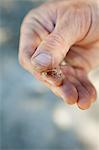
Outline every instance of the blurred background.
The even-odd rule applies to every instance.
[[[39,0],[4,0],[0,0],[0,150],[99,150],[99,98],[97,101],[89,110],[83,111],[79,110],[76,106],[69,106],[65,104],[48,89],[41,83],[24,70],[21,67],[18,62],[18,52],[19,32],[20,26],[23,18],[30,9],[38,6],[45,1]],[[99,92],[99,68],[90,74],[90,78],[96,87]]]

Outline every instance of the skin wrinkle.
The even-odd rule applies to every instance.
[[[85,34],[81,36],[83,37],[78,41],[76,43],[78,42],[79,44],[79,41],[83,41],[83,40],[87,35],[90,29],[91,25],[91,16],[90,7],[89,6],[85,6],[85,4],[81,4],[82,5],[81,9],[79,9],[80,5],[80,4],[79,4],[76,9],[75,11],[76,15],[75,13],[76,18],[78,18],[78,21],[77,19],[78,22],[76,22],[78,25],[80,33],[82,31],[83,34],[85,32]],[[87,23],[86,20],[86,16],[87,18]],[[86,27],[86,32],[83,30],[85,30]],[[81,12],[81,17],[80,15]],[[81,18],[82,16],[82,20]]]
[[[43,4],[39,7],[39,11],[37,13],[36,11],[35,17],[38,17],[38,21],[40,19],[42,21],[42,25],[44,21],[45,24],[47,22],[48,27],[49,25],[49,20],[52,27],[49,29],[50,32],[54,30],[56,22],[57,13],[55,12],[57,12],[55,8],[54,10],[53,4],[49,2],[47,2]],[[43,11],[45,13],[46,13],[47,16],[46,17],[40,13]],[[46,10],[47,7],[50,7],[50,11]],[[54,16],[53,14],[54,12]]]
[[[85,35],[81,40],[77,42],[79,45],[79,42],[82,42],[88,35],[92,27],[92,17],[91,8],[89,4],[88,8],[89,6],[89,13],[90,15],[89,16],[90,20],[89,23],[90,21],[88,30]],[[88,18],[87,17],[87,19],[88,19]]]
[[[79,54],[79,52],[73,50],[73,48],[71,50],[73,51],[70,51],[67,54],[66,61],[71,64],[73,67],[78,67],[78,68],[81,68],[84,69],[84,66],[86,66],[86,70],[88,72],[90,70],[91,66],[88,61],[84,58],[85,57]],[[82,60],[82,62],[81,61],[78,62],[78,57]],[[73,57],[71,61],[71,57],[73,55]],[[85,64],[85,65],[82,64]],[[75,60],[75,59],[77,59]],[[78,64],[78,63],[80,63]],[[77,58],[76,57],[77,57]],[[77,60],[77,61],[76,60]],[[75,64],[76,63],[76,64]]]
[[[37,40],[33,42],[32,47],[31,47],[31,51],[29,45],[27,45],[25,47],[23,46],[23,47],[21,46],[22,49],[19,49],[20,52],[24,52],[22,53],[22,58],[26,57],[25,58],[27,58],[28,55],[28,58],[31,58],[33,54],[33,56],[38,46],[37,45],[39,45],[40,42],[41,40],[41,38],[39,36],[37,32],[33,31],[33,36],[35,34],[37,38],[36,38]],[[30,34],[24,33],[24,36],[26,35],[27,37]],[[33,49],[34,49],[34,52]],[[24,54],[24,57],[23,57]],[[38,39],[40,39],[38,40]],[[34,44],[35,43],[35,45]],[[22,49],[24,49],[22,50]]]
[[[56,45],[58,45],[58,49],[60,47],[60,49],[63,49],[63,47],[65,47],[65,43],[64,40],[62,38],[58,33],[54,33],[53,35],[50,34],[50,35],[48,36],[48,38],[45,39],[45,40],[44,39],[40,46],[39,49],[42,49],[42,46],[45,45],[45,51],[46,49],[50,49],[53,50],[53,53],[55,53],[55,47],[56,47]],[[56,67],[58,62],[58,61],[56,62],[54,60],[59,60],[57,58],[61,56],[58,55],[58,57],[56,57],[57,55],[55,56],[54,57],[56,57],[56,59],[53,58],[53,56],[52,56],[52,59],[53,61],[52,61],[52,68],[53,68],[53,64],[56,64]],[[65,55],[62,52],[61,55],[62,57],[65,57]],[[48,51],[50,55],[51,54],[50,51]],[[53,42],[53,41],[55,41]],[[48,41],[48,42],[47,42]],[[57,44],[58,43],[58,44]],[[46,44],[46,45],[45,44]],[[57,50],[57,49],[56,49]],[[39,51],[39,50],[38,50]],[[49,68],[48,68],[49,69]]]
[[[36,21],[36,23],[37,21],[39,25],[40,24],[48,33],[49,34],[53,31],[54,27],[55,26],[49,23],[51,22],[47,23],[43,22],[47,25],[45,25],[35,16],[33,16],[32,19]],[[50,24],[50,25],[49,26],[49,24]]]
[[[69,58],[71,61],[72,56],[73,55],[71,55],[74,50],[74,53],[78,53],[78,55],[74,56],[77,58],[79,55],[83,58],[82,61],[83,62],[83,60],[87,60],[88,64],[87,62],[84,66],[83,63],[80,62],[82,66],[83,65],[84,68],[89,74],[90,70],[91,70],[99,66],[99,60],[98,62],[99,58],[98,60],[99,54],[99,53],[98,49],[99,45],[96,45],[95,47],[95,43],[92,47],[92,44],[89,48],[88,46],[86,47],[76,45],[72,47],[72,51],[71,49],[70,52],[71,54],[68,53],[67,57],[67,61]],[[94,58],[94,62],[93,64],[93,60]]]
[[[98,40],[99,42],[99,27],[97,27],[97,24],[99,24],[99,21],[96,21],[99,19],[97,19],[99,16],[99,10],[98,5],[93,4],[92,6],[90,3],[91,17],[91,26],[89,31],[86,37],[84,38],[86,39],[82,39],[84,40],[78,43],[78,44],[83,46],[86,45],[91,45],[97,41]]]
[[[21,29],[20,34],[23,35],[24,36],[25,35],[29,36],[27,35],[32,35],[33,37],[35,33],[37,36],[38,37],[41,39],[39,35],[35,30],[32,23],[30,22],[25,22],[21,27]],[[22,33],[23,34],[21,34],[21,33]]]
[[[78,6],[77,9],[78,9],[77,11],[74,7],[78,4],[74,5],[69,8],[66,9],[69,10],[65,13],[62,9],[61,13],[59,9],[57,12],[58,15],[57,20],[57,25],[58,23],[60,27],[60,19],[62,23],[63,21],[64,23],[61,28],[61,32],[63,29],[63,38],[64,36],[64,27],[65,27],[66,25],[67,29],[70,23],[72,24],[71,20],[76,20],[73,22],[72,31],[72,32],[75,31],[75,27],[76,25],[77,30],[76,33],[72,33],[72,34],[76,34],[76,37],[78,33],[78,37],[80,35],[82,30],[81,27],[81,26],[83,23],[79,25],[78,22],[82,22],[80,21],[85,20],[85,16],[86,15],[82,14],[83,8],[82,6],[82,12],[79,8]],[[84,15],[84,19],[81,20],[80,18],[82,17],[79,15],[80,12],[83,17]],[[82,32],[84,35],[82,36],[85,37],[86,33],[87,32],[89,32],[87,31],[86,30],[85,34]],[[77,41],[80,41],[84,38],[79,37],[79,40]],[[88,26],[87,24],[88,27],[88,30],[89,30],[90,22]],[[86,22],[87,21],[83,21],[85,25]],[[85,27],[83,27],[83,30],[85,30]],[[78,21],[77,17],[78,18],[80,19]],[[76,19],[74,19],[74,15],[75,17]],[[88,19],[90,17],[89,15]],[[72,30],[68,31],[71,32],[71,31]],[[65,36],[69,36],[68,37],[70,36],[66,35]],[[78,29],[79,26],[79,31]],[[83,26],[85,26],[84,24]],[[57,28],[59,28],[58,26]],[[78,17],[77,16],[78,14]],[[75,25],[74,24],[75,22]],[[66,40],[65,41],[66,43]],[[74,40],[73,41],[74,43]]]
[[[70,84],[79,92],[76,94],[80,94],[79,98],[87,100],[83,103],[77,103],[77,99],[75,97],[75,91],[73,96],[73,94],[71,91],[72,100],[74,100],[81,109],[87,109],[91,103],[92,97],[94,98],[94,92],[95,90],[88,80],[87,76],[89,71],[96,66],[99,65],[98,56],[99,53],[96,50],[95,44],[93,42],[93,38],[96,42],[98,33],[99,26],[97,20],[95,20],[98,15],[98,11],[95,9],[94,5],[96,5],[95,0],[93,4],[88,1],[82,0],[77,0],[73,1],[73,0],[67,2],[66,0],[62,1],[56,2],[43,4],[43,5],[32,11],[27,15],[23,24],[28,23],[21,31],[22,36],[20,40],[23,45],[23,47],[21,43],[20,51],[21,57],[20,62],[24,59],[23,67],[27,70],[33,75],[46,84],[48,84],[49,88],[53,90],[62,98],[62,94],[66,95],[64,98],[65,100],[69,98],[69,94],[68,87],[66,87],[66,91],[62,88],[66,86],[66,82],[63,82],[60,90],[60,84],[57,89],[57,79],[61,80],[55,74],[55,86],[51,86],[48,80],[42,77],[42,72],[46,72],[50,69],[52,72],[55,67],[58,72],[57,67],[64,73],[64,81],[67,81],[67,76],[71,78],[75,75],[76,80],[75,84]],[[41,67],[37,71],[35,65],[31,63],[33,61],[33,57],[43,52],[48,53],[52,56],[52,60],[50,64],[50,68],[47,65],[45,69]],[[81,71],[80,78],[78,78],[75,72],[77,69]],[[62,62],[67,60],[69,59],[64,66],[60,66]],[[77,84],[81,81],[80,88]],[[33,43],[31,43],[33,34]],[[88,45],[91,41],[91,45],[89,47]],[[22,49],[22,47],[28,49],[26,50]],[[45,63],[43,58],[41,62]],[[24,37],[24,33],[28,33],[26,34],[24,39]],[[41,57],[37,57],[42,59],[44,55]],[[74,68],[71,64],[75,64]],[[49,26],[46,26],[48,22]],[[68,61],[68,67],[66,66]],[[84,72],[86,69],[88,72]],[[53,82],[54,84],[54,80],[52,77]],[[95,45],[93,49],[93,44]],[[76,58],[78,60],[75,62]],[[34,42],[37,40],[37,43]],[[50,28],[50,32],[48,32],[49,30]],[[53,29],[52,31],[51,33],[51,29]],[[26,43],[24,41],[25,39]],[[75,4],[75,9],[74,7]],[[90,13],[91,10],[91,15]],[[34,32],[35,29],[35,34]],[[96,35],[95,33],[96,30]],[[97,48],[98,50],[98,45]]]
[[[32,24],[33,27],[35,31],[40,37],[41,40],[43,41],[48,35],[48,31],[46,30],[44,30],[43,26],[41,26],[35,19]]]
[[[36,20],[38,19],[34,17],[33,20],[34,21],[38,23],[47,33],[45,36],[41,36],[42,38],[42,40],[44,40],[46,35],[47,37],[49,33],[50,33],[46,27],[38,20]]]

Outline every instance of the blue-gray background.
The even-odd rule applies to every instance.
[[[37,0],[33,1],[34,0],[0,0],[0,150],[61,150],[99,150],[99,99],[88,111],[83,111],[79,110],[76,106],[69,106],[65,104],[58,98],[53,94],[40,82],[35,80],[31,75],[21,68],[18,62],[18,52],[19,30],[20,26],[23,18],[30,9],[39,5],[44,1]],[[91,78],[97,89],[99,90],[99,72],[98,70],[91,74]]]

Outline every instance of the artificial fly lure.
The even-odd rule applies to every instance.
[[[64,78],[64,74],[62,72],[60,66],[59,68],[55,68],[51,70],[47,70],[47,71],[42,73],[45,78],[48,82],[57,86],[61,86],[63,84]],[[62,66],[67,64],[64,62],[61,63]]]

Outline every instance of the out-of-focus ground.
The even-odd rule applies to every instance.
[[[43,1],[37,0],[33,2],[33,0],[29,1],[15,0],[0,0],[0,150],[61,150],[99,150],[99,100],[97,97],[97,101],[88,111],[83,111],[79,110],[76,106],[69,106],[65,104],[45,87],[43,84],[36,80],[28,73],[21,68],[18,62],[18,51],[19,31],[20,25],[24,16],[30,9],[39,5]],[[91,78],[99,92],[99,69],[93,73]]]

